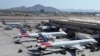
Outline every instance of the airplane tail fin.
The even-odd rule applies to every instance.
[[[42,34],[38,34],[39,36],[40,43],[42,47],[52,47],[52,44],[49,42],[48,42],[47,38],[43,35]]]
[[[28,33],[21,27],[19,27],[21,33]]]
[[[1,19],[3,25],[4,24],[5,26],[6,22],[3,20],[5,19]]]
[[[21,27],[19,27],[19,28],[21,35],[21,36],[25,37],[29,37],[29,34],[27,34],[26,30]]]
[[[39,38],[40,42],[48,42],[47,38],[43,35],[40,33],[41,34],[37,34],[39,35],[38,40]]]

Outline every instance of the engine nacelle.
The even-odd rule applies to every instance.
[[[66,49],[65,46],[61,46],[60,48],[62,49]]]
[[[40,46],[42,45],[38,43],[34,44],[36,45],[37,48],[38,46],[38,50],[43,51],[47,48],[44,46]]]
[[[41,47],[41,44],[37,43],[36,42],[35,47]]]
[[[37,50],[44,51],[46,50],[46,47],[42,46],[37,48],[39,49]]]

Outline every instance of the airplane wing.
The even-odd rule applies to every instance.
[[[81,45],[79,44],[75,45],[72,46],[72,47],[77,49],[81,51],[83,51],[83,49]]]

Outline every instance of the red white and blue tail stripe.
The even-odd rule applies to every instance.
[[[43,46],[48,47],[52,47],[51,43],[49,42],[48,42],[47,38],[43,35],[42,34],[38,34],[39,36],[40,44]]]
[[[22,37],[30,37],[28,33],[27,35],[27,32],[21,27],[19,27],[20,32]]]

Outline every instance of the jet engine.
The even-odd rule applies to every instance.
[[[66,55],[66,51],[65,50],[62,50],[61,49],[60,54],[65,55]]]
[[[36,47],[38,47],[38,50],[42,51],[46,50],[46,47],[45,46],[41,46],[41,44],[37,43],[36,42]]]

